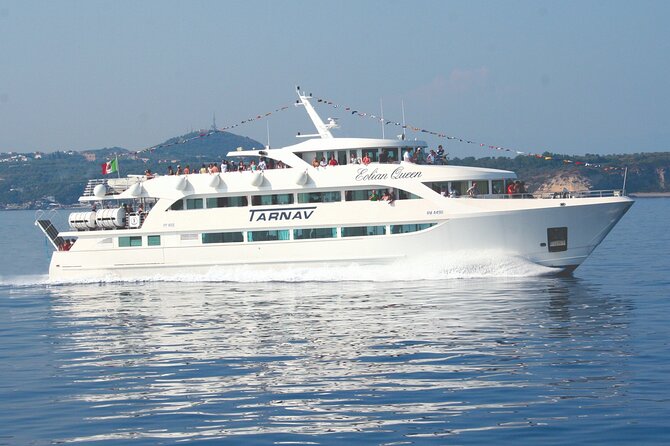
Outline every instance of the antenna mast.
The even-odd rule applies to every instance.
[[[405,140],[406,138],[406,128],[405,117],[404,100],[401,100],[402,116],[402,128],[403,130],[402,135],[402,139]]]
[[[380,98],[381,117],[382,138],[383,139],[385,139],[385,130],[383,106],[383,100],[384,99]]]
[[[299,86],[296,89],[300,101],[295,105],[303,105],[317,130],[319,136],[323,139],[332,139],[333,137],[330,129],[339,127],[333,118],[329,118],[329,123],[325,124],[321,119],[310,102],[312,98],[311,93],[309,96],[302,93]],[[315,135],[301,135],[302,137],[313,136],[317,136]]]

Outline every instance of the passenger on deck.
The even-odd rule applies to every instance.
[[[186,167],[185,167],[183,172],[186,176],[187,175],[191,173],[190,166],[191,165],[186,165]]]
[[[514,195],[515,193],[515,184],[514,182],[510,182],[507,186],[507,194],[510,195]]]
[[[328,165],[331,166],[337,166],[338,164],[337,160],[336,160],[334,155],[331,155],[331,157],[329,161],[328,160]]]
[[[178,164],[177,166],[176,175],[181,175],[183,172],[181,166]]]
[[[436,153],[435,164],[447,164],[446,161],[446,156],[442,145],[438,145],[438,149]]]
[[[368,165],[371,161],[371,160],[368,153],[366,152],[363,158],[362,157],[362,162],[364,165]]]
[[[172,166],[168,166],[167,173],[167,175],[174,175],[174,172]]]
[[[353,154],[352,152],[349,162],[349,164],[360,164],[361,162],[361,161],[357,156],[355,152]]]
[[[411,163],[415,161],[413,161],[413,157],[411,151],[412,150],[408,148],[404,153],[403,156],[403,161]]]
[[[205,164],[202,164],[201,169],[200,167],[200,172],[201,174],[208,173],[208,170]]]
[[[469,189],[468,187],[467,193],[470,197],[474,197],[476,196],[478,192],[477,187],[477,183],[475,182],[474,181]]]
[[[212,174],[216,174],[220,173],[220,170],[217,164],[218,163],[213,163],[212,166],[211,172]]]
[[[267,164],[264,158],[261,158],[258,164],[258,170],[259,170],[263,171],[267,169]]]
[[[383,149],[379,155],[379,162],[382,163],[387,163],[388,161],[388,153],[384,150]]]
[[[377,194],[376,190],[372,190],[372,191],[369,198],[370,201],[378,201],[379,198]]]
[[[323,168],[327,167],[328,164],[326,160],[325,156],[322,156],[321,161],[319,163],[319,167],[323,167]]]
[[[147,180],[153,178],[154,176],[150,169],[146,169],[145,172],[145,176]]]

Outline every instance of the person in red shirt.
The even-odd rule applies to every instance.
[[[370,157],[369,157],[368,153],[365,153],[364,157],[362,158],[362,162],[364,165],[368,165],[371,161]]]
[[[334,166],[338,165],[338,163],[334,156],[335,155],[331,155],[331,157],[328,163],[329,166]]]

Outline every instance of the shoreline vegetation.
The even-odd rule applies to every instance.
[[[228,132],[218,132],[206,138],[198,138],[198,131],[167,140],[179,142],[156,151],[134,152],[118,147],[78,151],[58,151],[50,153],[0,153],[0,209],[49,209],[75,206],[89,179],[104,178],[100,165],[117,158],[121,176],[141,174],[147,169],[162,175],[166,173],[168,166],[185,165],[198,166],[212,162],[221,162],[227,153],[242,148],[246,150],[265,146],[260,142]],[[632,197],[670,197],[670,185],[666,181],[666,174],[670,174],[670,152],[659,152],[611,155],[564,156],[547,152],[540,157],[521,155],[514,157],[449,158],[448,164],[499,169],[514,171],[519,179],[525,182],[528,192],[541,193],[562,191],[564,187],[570,190],[621,190],[624,184],[624,168],[627,168],[625,191]]]

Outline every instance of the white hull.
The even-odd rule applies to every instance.
[[[142,280],[154,278],[169,278],[178,275],[204,275],[217,268],[239,267],[262,270],[282,268],[320,267],[381,264],[442,256],[450,261],[470,255],[476,256],[482,253],[495,253],[502,258],[511,256],[556,269],[556,273],[571,271],[583,262],[604,238],[632,204],[632,200],[624,197],[612,197],[600,199],[572,199],[570,205],[483,213],[440,220],[437,225],[422,231],[404,234],[391,234],[369,237],[276,241],[230,244],[146,247],[81,251],[55,252],[50,265],[50,278],[57,281],[102,280]],[[560,252],[547,252],[547,227],[568,227],[568,249]]]

